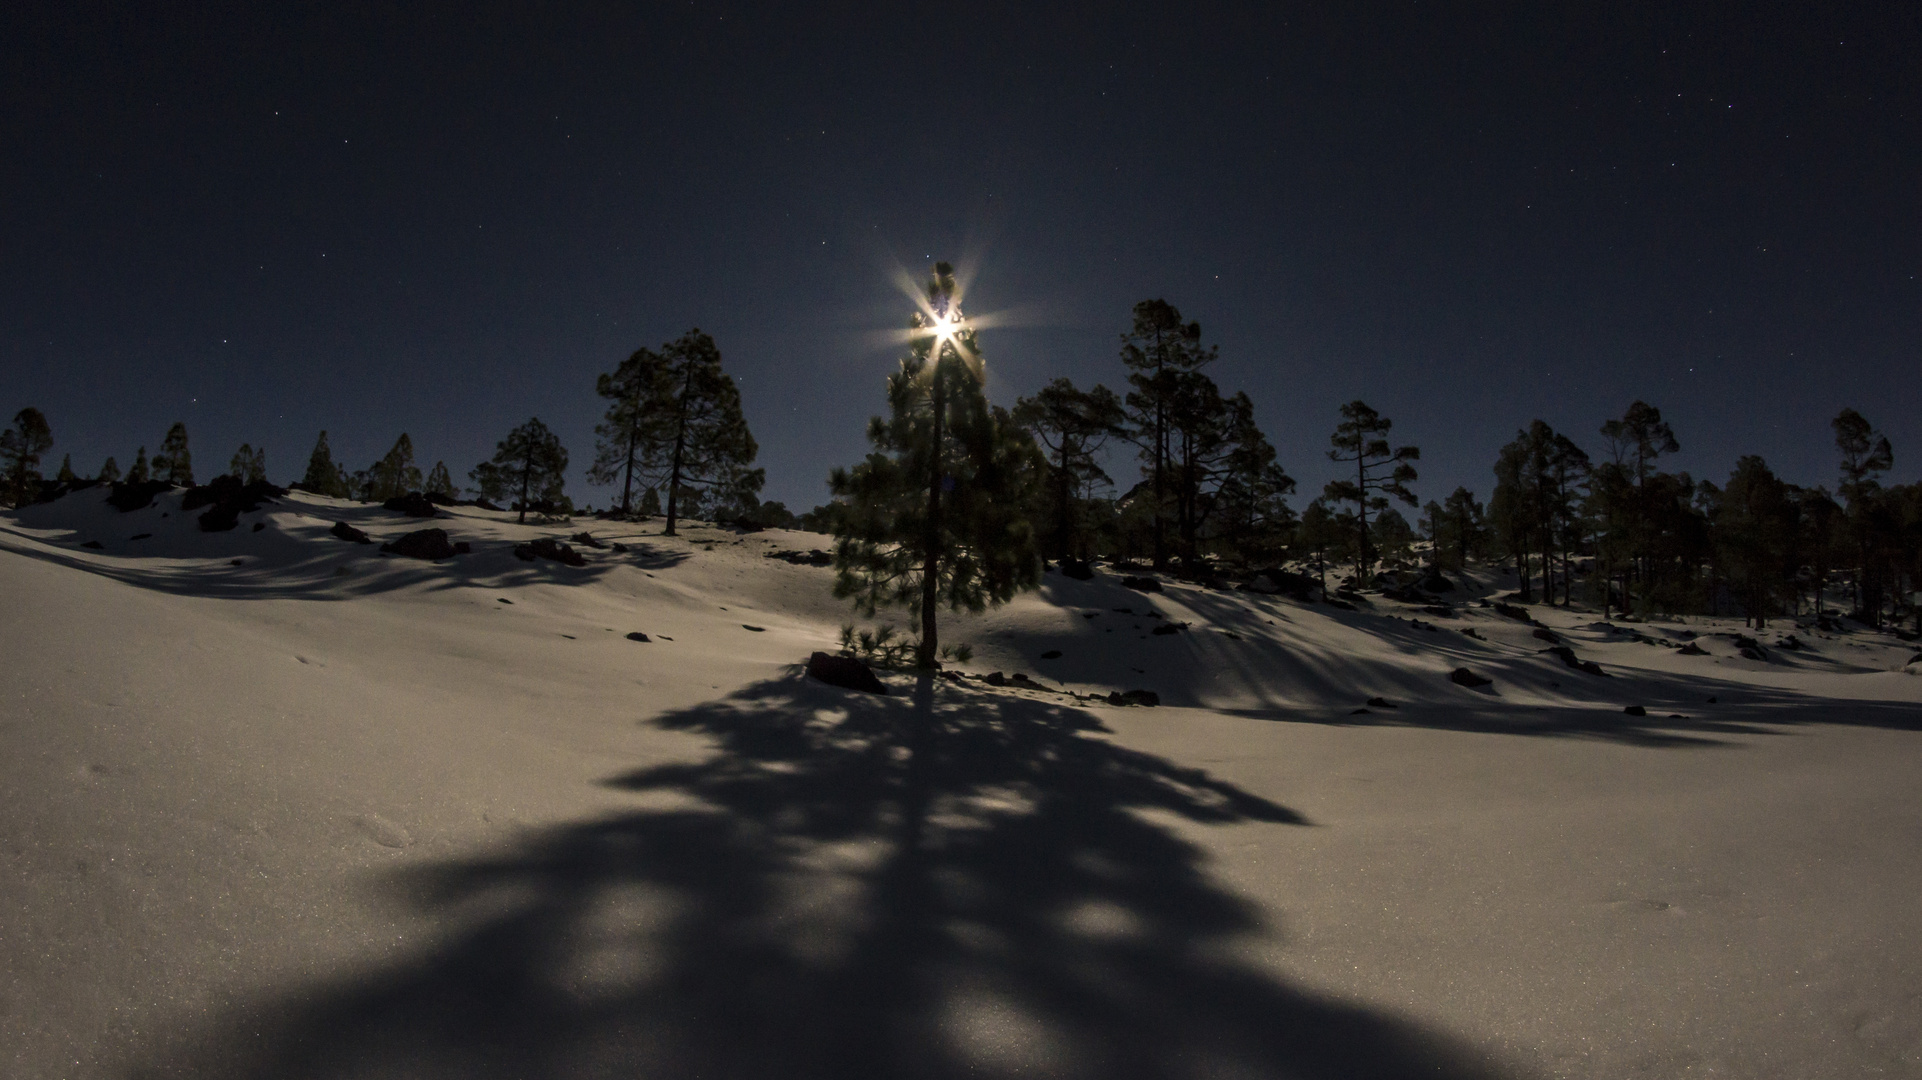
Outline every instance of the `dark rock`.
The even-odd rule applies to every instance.
[[[1356,609],[1353,603],[1332,597],[1325,597],[1323,603],[1327,606],[1342,610],[1351,611],[1355,611]]]
[[[791,564],[798,565],[827,566],[832,564],[834,558],[830,552],[814,549],[806,552],[795,550],[779,550],[766,553],[763,557],[773,559],[784,559]]]
[[[1431,593],[1438,593],[1452,591],[1455,587],[1454,583],[1439,573],[1431,573],[1419,583],[1422,589]]]
[[[510,599],[502,597],[504,598],[497,598],[497,602],[504,604],[512,605],[513,601]]]
[[[1585,661],[1577,658],[1572,649],[1565,645],[1558,645],[1544,651],[1554,654],[1564,662],[1566,666],[1593,675],[1609,677],[1594,661]]]
[[[216,478],[207,485],[191,488],[183,495],[181,506],[183,512],[211,506],[199,519],[199,527],[206,532],[228,531],[236,527],[240,513],[256,511],[261,505],[287,493],[286,489],[261,480],[246,484],[233,475],[224,475]]]
[[[521,560],[531,562],[540,557],[560,562],[569,566],[580,567],[585,566],[587,560],[566,543],[545,537],[530,542],[517,544],[514,549],[515,556]]]
[[[1172,623],[1165,623],[1155,627],[1150,633],[1154,635],[1170,635],[1179,633],[1182,628],[1180,624]]]
[[[387,499],[382,504],[384,509],[417,518],[435,518],[439,513],[436,503],[426,497],[423,493],[416,491]]]
[[[1916,652],[1906,664],[1915,664],[1922,661],[1922,652]]]
[[[1640,717],[1646,715],[1646,710],[1643,706],[1637,705],[1629,705],[1624,708],[1623,712],[1627,715]]]
[[[104,545],[100,542],[96,540],[92,540],[81,543],[81,547],[99,550],[104,549]]]
[[[1399,707],[1383,698],[1378,696],[1367,700],[1366,704],[1371,707],[1394,709]]]
[[[163,480],[152,480],[140,483],[115,482],[107,500],[108,504],[123,512],[130,512],[146,508],[152,504],[155,497],[173,490],[173,484]]]
[[[342,521],[337,521],[331,529],[330,534],[339,539],[362,544],[369,544],[373,542],[366,533]]]
[[[1719,699],[1715,696],[1711,696],[1706,699],[1708,704],[1717,704]]]
[[[438,528],[429,528],[408,533],[396,540],[381,545],[380,551],[422,560],[436,560],[453,557],[456,552],[445,531]]]
[[[1060,562],[1059,569],[1063,576],[1076,580],[1084,581],[1091,580],[1094,575],[1094,571],[1091,565],[1086,561],[1075,559],[1064,559]]]
[[[1791,634],[1775,643],[1777,648],[1793,651],[1799,650],[1803,648],[1804,644],[1792,634]]]
[[[458,541],[453,544],[455,554],[467,554],[471,553],[471,544],[467,541]]]
[[[1560,644],[1561,638],[1553,632],[1544,628],[1539,628],[1532,631],[1532,636],[1537,639],[1542,640],[1551,644]]]
[[[1041,654],[1040,658],[1046,660],[1059,658],[1064,654],[1059,650],[1050,650]]]
[[[1474,688],[1490,685],[1492,680],[1475,673],[1465,667],[1461,667],[1454,670],[1449,677],[1452,682],[1465,687]]]
[[[1760,648],[1745,647],[1740,650],[1740,654],[1743,658],[1757,661],[1766,662],[1768,658]]]
[[[1161,583],[1156,579],[1148,577],[1126,576],[1121,579],[1121,584],[1126,588],[1147,593],[1159,593],[1163,591]]]
[[[1115,613],[1130,615],[1134,614],[1131,608],[1121,607],[1123,608],[1117,608],[1111,609]]]
[[[440,507],[448,507],[460,505],[460,501],[453,496],[442,492],[429,491],[421,493],[423,498],[434,505]]]
[[[1306,575],[1274,567],[1260,570],[1251,576],[1247,584],[1248,589],[1257,593],[1285,595],[1298,601],[1307,602],[1316,582]]]
[[[1010,682],[1033,688],[1039,685],[1034,680],[1024,673],[1017,672],[1010,677]]]
[[[251,531],[256,532],[263,531],[266,527],[266,522],[256,522]]]
[[[132,536],[129,540],[140,540],[150,538],[154,534],[148,533],[140,533]]]
[[[1534,623],[1534,619],[1525,608],[1496,601],[1492,606],[1497,613],[1510,618],[1525,622]]]
[[[1694,656],[1707,655],[1707,651],[1693,641],[1685,644],[1677,650],[1677,654]]]
[[[1003,673],[999,671],[995,671],[990,673],[984,677],[984,681],[993,686],[1001,687],[1007,685],[1007,680]]]
[[[1456,613],[1454,609],[1446,605],[1437,605],[1425,606],[1422,610],[1426,613],[1438,617],[1455,617]]]
[[[1478,632],[1472,627],[1465,627],[1460,630],[1465,635],[1478,640],[1482,640]]]
[[[1760,643],[1754,638],[1747,635],[1739,634],[1729,635],[1739,649],[1760,649]]]
[[[651,640],[648,635],[642,632],[631,632],[624,636],[629,640],[638,642],[647,643]]]
[[[571,536],[572,541],[593,549],[606,549],[608,545],[596,539],[588,532],[582,532]]]
[[[827,684],[847,689],[885,695],[889,692],[865,662],[853,657],[831,655],[820,651],[812,653],[806,667],[806,675]]]
[[[765,628],[763,627],[747,624],[741,624],[744,629],[754,632],[765,632]]]
[[[1106,700],[1109,705],[1126,706],[1159,707],[1159,698],[1156,692],[1148,690],[1135,689],[1122,692],[1111,692]]]
[[[503,508],[484,498],[478,498],[467,504],[481,509],[498,512],[501,512]]]

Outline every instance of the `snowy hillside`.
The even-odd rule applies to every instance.
[[[1739,620],[1602,621],[1593,612],[1509,608],[1469,581],[1439,606],[1367,596],[1353,610],[1160,579],[1158,593],[1058,575],[1003,609],[943,621],[943,638],[975,647],[955,680],[886,673],[890,697],[844,692],[799,674],[810,651],[834,651],[849,608],[830,596],[832,569],[768,556],[828,547],[818,534],[602,523],[514,524],[513,515],[460,506],[429,520],[297,493],[242,514],[233,531],[204,533],[177,491],[123,513],[98,488],[0,517],[0,854],[0,1074],[22,1077],[1129,1076],[1922,1076],[1922,938],[1911,912],[1922,878],[1922,663],[1891,634],[1780,623],[1748,640]],[[434,562],[381,552],[381,543],[433,527],[470,551]],[[583,565],[515,553],[539,538],[571,542]],[[1128,690],[1153,690],[1160,708],[1108,705]]]

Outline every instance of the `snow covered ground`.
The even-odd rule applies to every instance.
[[[431,523],[298,493],[204,535],[173,494],[124,515],[90,490],[0,519],[0,1073],[10,1077],[1793,1077],[1922,1076],[1922,668],[1893,636],[1779,626],[1760,636],[1761,660],[1740,656],[1738,620],[1603,624],[1594,614],[1530,608],[1540,627],[1467,602],[1447,617],[1376,597],[1357,612],[1169,582],[1159,595],[1056,576],[1003,610],[944,622],[944,638],[976,646],[967,673],[1026,673],[1030,686],[892,676],[889,698],[840,691],[798,675],[809,651],[832,650],[848,611],[828,594],[832,571],[763,556],[827,545],[819,535],[577,524],[540,527],[466,507]],[[474,551],[437,564],[396,557],[328,535],[341,519],[382,540],[435,524]],[[586,567],[517,560],[513,543],[585,529],[628,550],[582,548]],[[1094,698],[1137,687],[1158,692],[1161,708],[1112,707]],[[1568,667],[1541,630],[1607,674]],[[1449,681],[1460,666],[1494,680],[1475,690]]]

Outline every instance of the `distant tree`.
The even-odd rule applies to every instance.
[[[798,517],[795,526],[799,530],[830,535],[836,534],[838,518],[845,508],[845,504],[831,501],[813,508]]]
[[[1878,557],[1894,531],[1883,497],[1880,475],[1893,466],[1892,444],[1857,411],[1846,407],[1832,422],[1837,449],[1842,453],[1839,492],[1845,500],[1847,529],[1855,547],[1854,604],[1857,616],[1874,625],[1880,625],[1885,578],[1883,560]]]
[[[1422,506],[1419,520],[1419,531],[1421,539],[1429,544],[1429,555],[1428,564],[1431,571],[1439,571],[1442,567],[1446,529],[1444,522],[1444,512],[1440,504],[1433,500],[1429,500]]]
[[[1131,436],[1141,450],[1141,458],[1152,496],[1152,555],[1155,567],[1165,569],[1170,562],[1165,530],[1171,507],[1172,460],[1178,408],[1184,392],[1193,397],[1193,384],[1184,386],[1183,376],[1196,373],[1217,358],[1217,350],[1200,346],[1201,330],[1198,322],[1184,322],[1178,308],[1157,298],[1135,304],[1130,331],[1123,335],[1121,355],[1133,390],[1125,397],[1131,422]]]
[[[1252,402],[1244,391],[1227,398],[1220,418],[1223,452],[1214,471],[1215,488],[1206,501],[1206,511],[1195,520],[1213,513],[1217,534],[1229,551],[1245,560],[1269,561],[1282,552],[1297,521],[1285,498],[1296,489],[1296,482],[1278,465],[1275,449],[1254,422]]]
[[[891,417],[871,419],[867,434],[874,448],[862,464],[833,470],[829,482],[836,499],[847,504],[836,520],[836,597],[853,598],[857,610],[871,616],[880,605],[905,605],[920,619],[921,633],[915,649],[916,664],[925,670],[939,666],[937,608],[978,611],[1039,583],[1039,564],[1031,528],[1023,513],[1044,466],[1038,448],[1004,410],[989,407],[983,391],[984,369],[974,332],[966,327],[956,303],[953,267],[941,262],[926,287],[926,315],[918,311],[911,322],[911,351],[887,384]]]
[[[9,505],[18,507],[27,504],[37,497],[41,475],[38,468],[42,456],[55,442],[46,418],[37,408],[27,407],[16,414],[10,428],[0,433],[0,481],[4,481],[4,495]]]
[[[127,474],[126,482],[132,484],[145,483],[151,478],[151,471],[149,460],[143,445],[138,451],[135,462]]]
[[[244,442],[230,461],[229,473],[245,483],[266,482],[266,465],[264,448],[254,448]]]
[[[1419,459],[1419,449],[1413,445],[1392,448],[1385,437],[1393,423],[1359,400],[1340,406],[1343,419],[1330,439],[1334,447],[1327,454],[1332,462],[1355,467],[1355,480],[1335,480],[1326,485],[1324,498],[1353,505],[1356,522],[1356,560],[1358,584],[1366,584],[1373,558],[1368,524],[1370,512],[1387,510],[1390,495],[1410,506],[1418,504],[1408,486],[1418,478],[1413,462]]]
[[[186,427],[183,422],[175,422],[166,433],[160,453],[153,458],[152,467],[156,479],[162,479],[176,485],[192,487],[195,483]]]
[[[637,512],[642,518],[650,518],[659,516],[662,510],[657,489],[649,485],[643,492]]]
[[[1346,528],[1324,499],[1316,499],[1303,511],[1296,533],[1297,546],[1306,554],[1311,554],[1323,592],[1326,593],[1326,568],[1330,556],[1338,554],[1352,532]]]
[[[795,527],[796,517],[781,501],[768,501],[759,504],[748,517],[752,523],[762,528],[775,528],[786,529]]]
[[[1011,415],[1049,455],[1044,520],[1052,557],[1058,559],[1089,555],[1091,527],[1086,518],[1084,502],[1092,488],[1112,482],[1095,457],[1107,439],[1122,433],[1125,416],[1120,398],[1101,384],[1084,391],[1076,388],[1068,378],[1057,378],[1030,397],[1018,399]]]
[[[1647,583],[1653,572],[1654,551],[1658,543],[1659,493],[1649,490],[1653,464],[1660,456],[1681,450],[1671,426],[1663,420],[1659,409],[1637,399],[1620,419],[1605,421],[1600,430],[1608,446],[1614,470],[1597,475],[1598,515],[1604,538],[1600,551],[1605,565],[1603,573],[1605,584],[1616,564],[1620,563],[1623,599],[1625,606],[1636,580]],[[1657,488],[1670,489],[1672,484],[1661,484]]]
[[[56,475],[55,480],[62,483],[70,483],[78,480],[78,475],[73,471],[69,454],[63,456],[62,463]]]
[[[1411,557],[1415,532],[1406,519],[1392,507],[1384,507],[1370,524],[1370,543],[1384,563],[1392,565],[1403,564]]]
[[[96,479],[103,483],[111,483],[118,482],[121,478],[121,472],[114,457],[110,456],[105,459]]]
[[[1778,479],[1758,455],[1741,457],[1725,488],[1710,494],[1716,561],[1734,598],[1742,606],[1746,619],[1757,629],[1765,628],[1767,616],[1776,613],[1793,588],[1798,553],[1799,509],[1790,486]]]
[[[512,500],[514,508],[519,509],[519,521],[525,523],[528,508],[537,501],[556,503],[563,497],[564,476],[568,457],[557,436],[536,418],[531,418],[498,443],[493,458],[476,466],[469,475],[480,495],[491,500]]]
[[[1535,504],[1540,492],[1530,483],[1529,448],[1526,432],[1518,432],[1517,438],[1501,448],[1494,468],[1495,482],[1488,508],[1489,524],[1503,551],[1515,567],[1519,578],[1520,598],[1525,602],[1532,600],[1530,569],[1528,560],[1536,533],[1534,525],[1540,515]]]
[[[332,456],[327,433],[324,429],[320,433],[299,486],[308,491],[325,496],[343,499],[351,496],[350,478]]]
[[[668,417],[663,405],[673,397],[672,374],[666,356],[645,347],[636,351],[613,372],[599,375],[595,392],[610,403],[602,421],[596,427],[596,456],[586,473],[590,482],[601,486],[618,482],[621,488],[619,511],[622,517],[630,516],[636,471],[649,476],[649,452],[667,442]]]
[[[369,490],[365,497],[370,501],[383,501],[422,489],[422,475],[415,462],[414,448],[409,435],[403,432],[388,453],[368,470]]]
[[[458,496],[458,490],[444,462],[438,460],[429,473],[422,489],[425,493],[441,495],[450,499]]]
[[[1464,487],[1458,487],[1444,502],[1442,507],[1444,545],[1447,552],[1443,565],[1458,570],[1464,569],[1471,558],[1479,558],[1485,555],[1487,543],[1487,529],[1484,509],[1473,493]]]

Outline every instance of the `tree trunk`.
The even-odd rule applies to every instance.
[[[523,462],[523,481],[521,495],[519,502],[520,507],[518,523],[525,523],[526,514],[531,484],[532,461],[533,451],[530,443]]]
[[[628,442],[624,467],[623,492],[621,507],[621,515],[624,520],[629,517],[631,509],[631,488],[634,452],[638,436],[638,424],[630,424],[630,434]]]
[[[682,396],[679,402],[675,447],[671,465],[668,504],[666,510],[666,520],[663,536],[675,536],[678,506],[678,495],[684,458],[686,426],[693,370],[693,363],[687,365]]]
[[[937,618],[939,557],[941,528],[941,497],[944,456],[942,452],[944,400],[939,354],[937,349],[931,389],[933,416],[927,530],[925,541],[921,604],[922,630],[916,665],[925,670],[934,670],[938,655]]]

